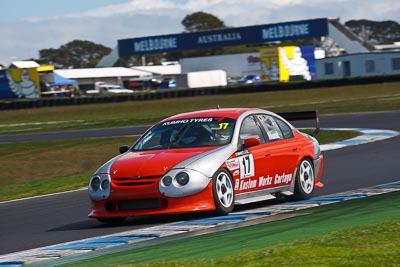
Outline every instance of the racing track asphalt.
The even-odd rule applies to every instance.
[[[0,143],[15,142],[31,141],[50,140],[59,140],[64,139],[83,138],[105,137],[114,136],[123,136],[138,135],[142,133],[147,130],[150,126],[133,126],[131,127],[127,127],[105,128],[101,129],[79,130],[74,130],[62,132],[54,132],[42,133],[28,134],[8,135],[4,135],[0,136]]]
[[[125,224],[116,226],[107,226],[86,217],[89,211],[89,201],[86,190],[72,192],[36,198],[0,203],[0,255],[70,241],[147,227],[167,222],[185,220],[205,215],[203,214],[179,215],[159,217],[149,217],[131,218]],[[400,135],[395,137],[381,141],[324,152],[325,164],[323,179],[325,187],[316,191],[317,196],[366,187],[400,180],[400,176],[398,171],[400,144]],[[369,128],[393,130],[400,131],[400,111],[394,112],[362,113],[320,116],[321,127],[359,128]],[[132,134],[134,129],[140,131],[135,127],[117,128],[120,135]],[[110,134],[115,135],[116,131],[104,130],[97,130],[106,136]],[[254,205],[248,205],[240,208],[244,210],[253,208]],[[78,131],[85,135],[93,131]],[[47,134],[42,134],[40,138],[50,138]],[[271,203],[265,202],[256,205],[266,205]],[[80,135],[74,132],[74,136]],[[57,134],[50,134],[54,137]]]

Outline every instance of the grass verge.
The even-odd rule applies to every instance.
[[[47,107],[35,109],[11,110],[0,110],[0,134],[11,134],[54,131],[62,131],[76,129],[86,129],[151,124],[170,115],[185,112],[202,109],[216,108],[218,105],[222,107],[259,107],[269,109],[275,112],[292,111],[319,110],[321,114],[347,112],[400,110],[400,95],[399,90],[400,82],[387,83],[311,89],[237,94],[211,95],[191,97],[129,102],[69,106]]]
[[[398,232],[400,225],[400,191],[386,194],[360,199],[304,210],[307,215],[279,221],[267,223],[169,242],[162,244],[113,254],[79,262],[74,262],[73,266],[118,266],[122,267],[135,266],[139,267],[174,266],[270,266],[276,265],[304,267],[313,266],[400,266],[400,236]]]

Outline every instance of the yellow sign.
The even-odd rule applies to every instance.
[[[264,81],[278,81],[280,76],[279,72],[279,68],[278,49],[276,48],[263,48],[265,49],[260,49],[260,61],[261,75],[261,79]]]
[[[308,62],[302,52],[302,48],[297,46],[289,46],[285,47],[279,47],[279,52],[280,80],[284,82],[288,82],[290,80],[311,80],[312,77],[311,74]]]
[[[37,68],[24,68],[22,69],[9,69],[6,73],[7,78],[10,89],[17,97],[22,98],[38,98],[40,94],[40,86],[39,77],[38,73]]]
[[[41,66],[37,67],[37,71],[40,72],[51,72],[55,70],[53,69],[55,69],[53,65],[44,65],[46,66]]]
[[[315,71],[314,46],[287,46],[285,47],[265,48],[260,50],[260,63],[261,77],[263,81],[280,81],[285,82],[297,80],[310,80],[316,77]]]

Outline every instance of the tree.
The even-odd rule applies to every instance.
[[[394,42],[400,39],[400,24],[395,21],[374,21],[362,19],[363,20],[351,20],[346,22],[345,26],[349,27],[352,31],[362,39],[376,44],[389,44]]]
[[[107,55],[111,52],[111,48],[106,47],[102,45],[93,43],[94,42],[79,40],[75,40],[61,46],[57,49],[44,49],[39,51],[40,58],[36,60],[42,64],[46,64],[53,65],[57,68],[83,68],[94,67],[103,56]]]
[[[194,32],[215,29],[221,29],[226,28],[225,23],[215,16],[211,14],[203,12],[199,11],[201,12],[196,12],[186,16],[181,22],[185,29],[185,32]]]
[[[211,14],[199,11],[188,15],[184,18],[181,22],[184,27],[184,32],[196,32],[200,31],[222,29],[227,28],[223,21]],[[178,51],[174,52],[169,52],[165,55],[168,59],[173,61],[178,60],[181,58],[189,57],[208,56],[222,54],[224,49],[220,47],[218,48],[211,48],[195,50]]]

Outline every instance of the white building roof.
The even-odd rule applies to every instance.
[[[71,69],[60,69],[53,71],[64,77],[72,79],[87,78],[93,78],[116,77],[134,77],[134,76],[138,77],[151,76],[151,73],[149,72],[121,67],[110,67],[106,68],[93,68]]]
[[[131,68],[133,69],[143,71],[150,72],[157,75],[168,75],[181,74],[181,65],[179,64],[174,64],[172,65],[163,65],[143,66],[136,66]]]
[[[396,42],[392,44],[375,45],[375,48],[378,50],[385,51],[383,50],[390,51],[400,51],[400,42]]]
[[[11,66],[15,66],[14,67],[22,69],[23,68],[36,68],[40,66],[37,62],[33,61],[13,61],[11,64]]]

